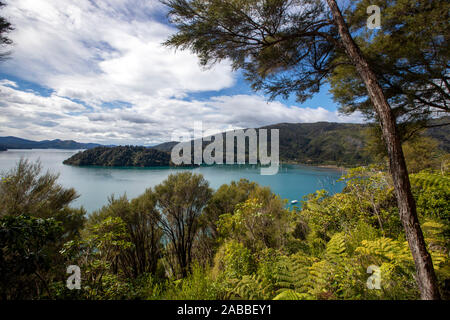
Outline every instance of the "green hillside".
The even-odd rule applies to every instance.
[[[263,127],[266,129],[280,129],[280,159],[283,161],[322,165],[347,165],[366,164],[368,159],[363,150],[365,143],[363,131],[368,126],[359,124],[345,124],[322,122],[317,123],[297,124],[286,123]]]
[[[118,147],[99,147],[81,152],[64,161],[64,164],[82,166],[100,166],[123,167],[144,167],[165,166],[169,166],[170,160],[170,153],[160,151],[153,149],[144,147],[124,146],[120,146]]]
[[[350,166],[365,165],[370,162],[369,156],[365,150],[365,132],[369,125],[362,124],[354,124],[319,122],[317,123],[301,123],[297,124],[283,123],[259,128],[269,130],[269,151],[270,149],[270,129],[279,129],[280,155],[280,161],[316,165]],[[73,165],[124,166],[140,167],[163,166],[170,166],[170,152],[177,142],[168,142],[150,148],[129,146],[115,147],[99,147],[81,152],[68,159],[63,163]],[[447,125],[426,130],[426,134],[439,141],[441,149],[448,152],[450,148],[449,129]],[[225,147],[226,136],[224,132],[224,145]],[[209,143],[204,142],[203,148]]]

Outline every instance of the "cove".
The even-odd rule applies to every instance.
[[[77,167],[64,165],[62,162],[77,152],[77,150],[32,149],[34,150],[10,150],[0,153],[0,171],[12,169],[21,158],[25,158],[31,161],[40,160],[44,170],[60,174],[59,183],[66,187],[74,187],[80,196],[73,204],[73,206],[83,206],[89,213],[100,208],[107,203],[108,197],[112,195],[119,196],[126,193],[129,199],[139,196],[149,187],[153,187],[166,179],[169,174],[187,170],[204,175],[214,190],[224,184],[244,178],[258,183],[263,186],[267,186],[282,198],[290,201],[295,200],[302,200],[303,197],[320,189],[324,189],[333,194],[342,191],[345,183],[336,181],[341,177],[342,171],[335,169],[323,168],[300,165],[286,164],[281,165],[276,175],[261,175],[258,167],[250,165],[209,166],[193,168],[121,168],[99,167]]]

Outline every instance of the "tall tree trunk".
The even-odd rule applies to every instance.
[[[409,178],[394,115],[378,81],[375,74],[371,69],[351,35],[339,9],[335,0],[327,0],[333,16],[334,23],[338,29],[343,44],[347,54],[350,58],[365,83],[369,96],[379,117],[384,140],[387,146],[390,163],[390,171],[393,179],[400,217],[405,230],[406,236],[415,264],[417,275],[417,280],[422,299],[430,300],[433,299],[440,299],[440,295],[434,270],[430,254],[428,253],[417,215],[415,201],[412,195]]]

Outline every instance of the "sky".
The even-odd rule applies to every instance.
[[[293,99],[269,101],[262,93],[253,92],[238,71],[234,72],[226,60],[208,69],[201,68],[197,57],[188,51],[177,51],[160,45],[177,30],[167,22],[167,8],[157,0],[5,0],[7,5],[0,14],[9,20],[16,28],[9,36],[14,43],[9,59],[0,63],[0,136],[15,136],[33,140],[58,139],[121,145],[151,145],[172,140],[184,131],[193,130],[195,122],[201,121],[204,129],[211,133],[237,128],[252,128],[283,122],[298,123],[324,121],[337,122],[363,122],[361,115],[340,116],[327,87],[306,103],[300,104]]]

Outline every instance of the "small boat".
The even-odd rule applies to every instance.
[[[298,200],[293,200],[292,199],[291,204],[297,204],[298,202]]]

